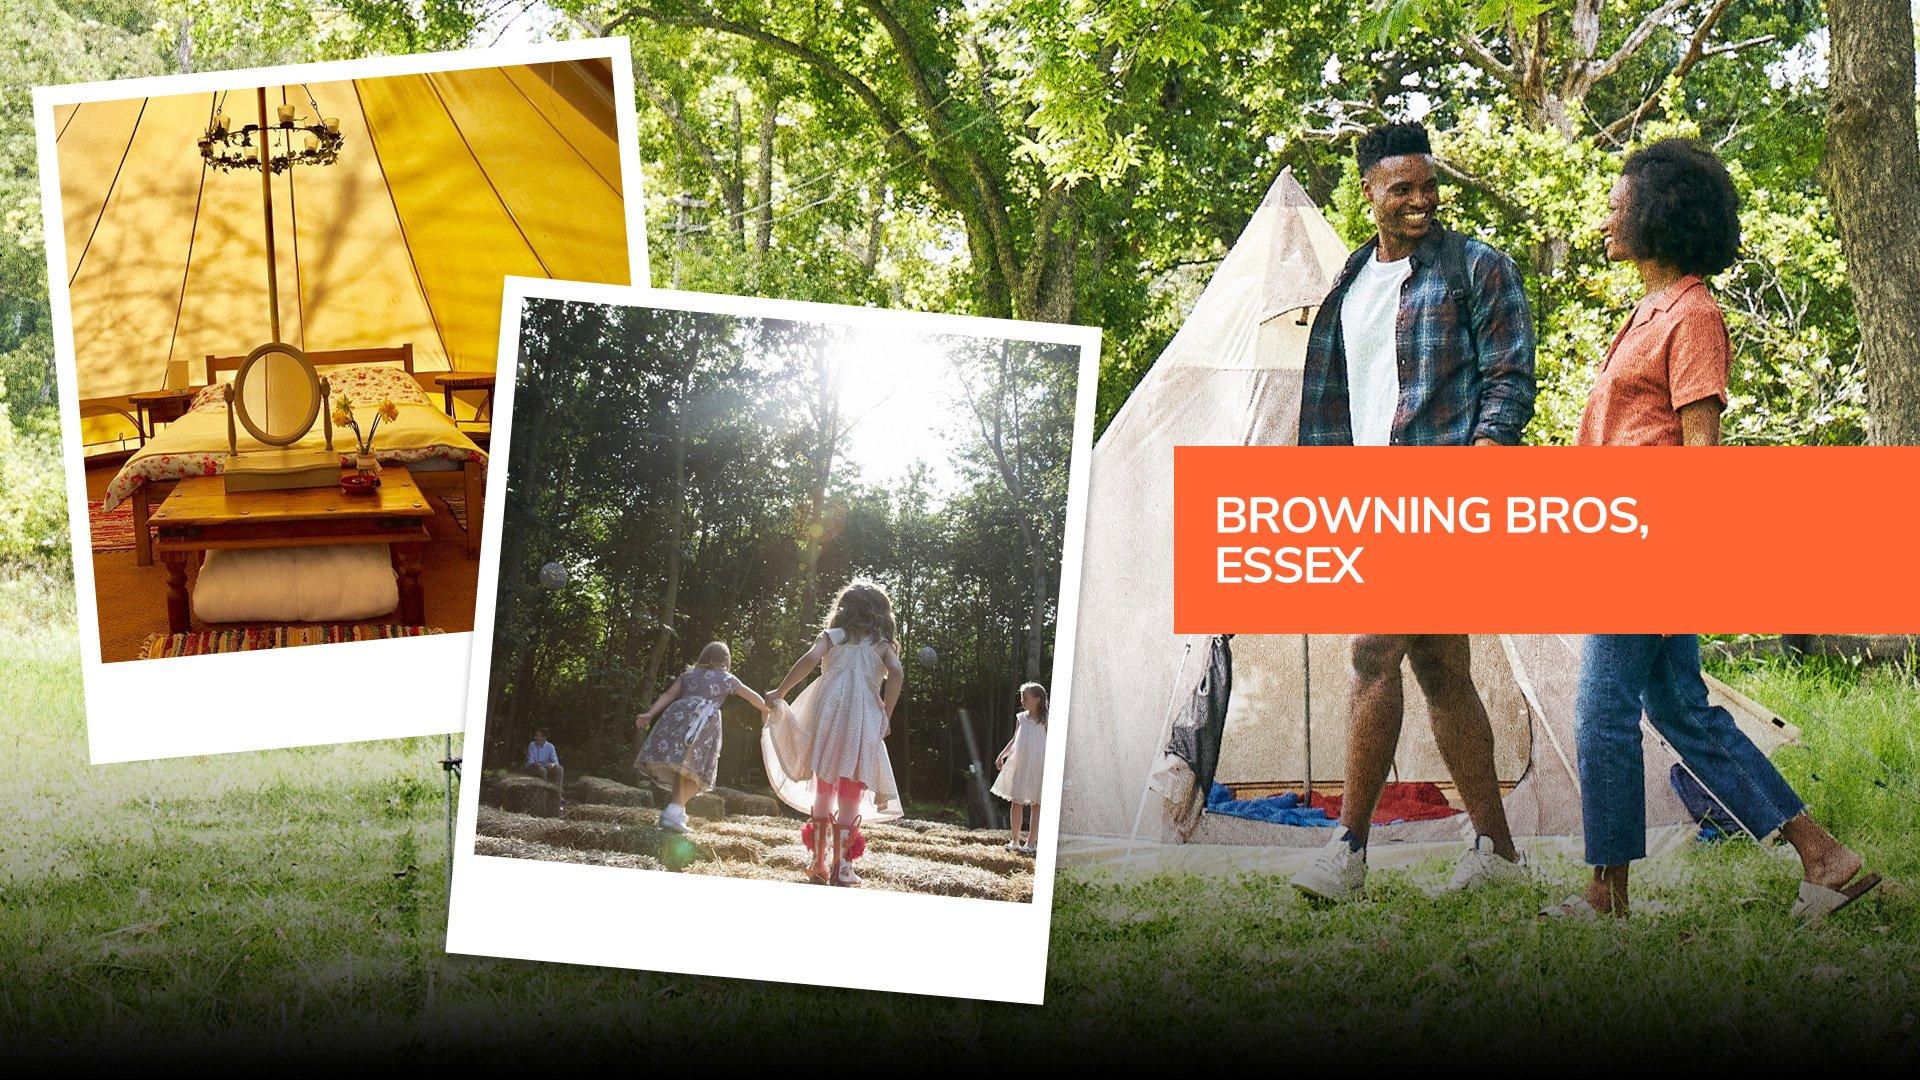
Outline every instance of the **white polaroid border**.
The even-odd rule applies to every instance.
[[[1033,897],[1029,903],[864,890],[486,856],[474,853],[479,788],[477,759],[460,791],[446,950],[455,953],[1040,1004],[1044,995],[1066,735],[1062,729],[1048,739]],[[1058,343],[1080,348],[1052,686],[1052,724],[1063,729],[1070,714],[1073,659],[1100,343],[1098,328],[707,294],[508,278],[501,344],[496,400],[510,419],[519,363],[519,327],[526,298],[662,308],[922,333]],[[485,746],[496,598],[489,594],[478,602],[468,697],[467,748]],[[484,518],[481,579],[498,581],[512,419],[493,428],[493,448],[502,467],[489,470],[487,499],[501,510]],[[797,927],[824,940],[883,942],[848,965],[794,959]],[[634,912],[662,913],[674,928],[671,934],[636,934]],[[565,906],[563,918],[540,918]]]
[[[32,89],[49,275],[49,284],[89,745],[92,764],[458,732],[464,723],[463,695],[472,634],[456,633],[407,639],[154,660],[102,663],[79,413],[77,367],[66,274],[66,252],[53,110],[56,106],[206,92],[241,85],[332,81],[599,58],[611,59],[632,283],[646,285],[645,204],[638,153],[630,45],[624,37],[40,87]],[[342,670],[364,685],[379,688],[379,707],[347,706],[322,689],[335,685]],[[483,561],[477,591],[491,607],[492,563]]]

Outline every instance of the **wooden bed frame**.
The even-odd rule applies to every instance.
[[[483,510],[485,463],[465,461],[460,470],[408,470],[422,490],[436,495],[457,491],[465,496],[467,512],[466,554],[469,559],[478,559]],[[308,352],[306,356],[316,368],[352,365],[397,365],[410,375],[414,374],[412,343],[391,347]],[[177,481],[155,481],[139,485],[132,494],[136,564],[144,566],[154,563],[149,518],[152,507],[166,494],[155,490],[164,486],[169,493]],[[247,356],[205,356],[205,367],[208,386],[218,381],[221,373],[237,371]]]

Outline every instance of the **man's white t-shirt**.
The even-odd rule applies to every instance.
[[[1413,270],[1410,257],[1387,263],[1370,256],[1351,283],[1342,301],[1341,324],[1347,373],[1353,445],[1389,445],[1399,399],[1400,388],[1397,361],[1397,328],[1402,286]]]

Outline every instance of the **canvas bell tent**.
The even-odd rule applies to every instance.
[[[1201,812],[1210,782],[1225,784],[1242,799],[1295,792],[1340,793],[1351,665],[1344,636],[1236,636],[1230,640],[1172,635],[1172,449],[1177,445],[1274,445],[1294,442],[1308,322],[1345,263],[1347,250],[1290,172],[1281,174],[1219,267],[1182,327],[1094,447],[1061,827],[1067,836],[1125,838],[1130,841],[1303,846],[1324,844],[1327,829]],[[1473,638],[1474,676],[1495,732],[1497,772],[1516,836],[1566,836],[1580,831],[1573,723],[1579,640],[1569,636],[1486,636]],[[1422,695],[1409,672],[1404,675],[1406,714],[1392,782],[1449,791],[1450,780],[1433,740]],[[1673,755],[1651,734],[1646,742],[1649,825],[1679,824],[1688,818],[1668,779]],[[1777,717],[1713,682],[1713,693],[1768,752],[1795,733]],[[1464,814],[1375,827],[1375,841],[1448,839],[1459,835]]]
[[[627,284],[631,266],[610,64],[585,60],[266,87],[269,122],[286,106],[301,125],[337,123],[341,143],[332,163],[298,164],[270,176],[273,270],[283,340],[310,352],[412,346],[416,370],[494,370],[503,276],[512,274]],[[219,117],[236,127],[257,121],[258,87],[237,86],[228,91],[65,105],[55,108],[59,187],[78,381],[82,403],[122,400],[129,393],[205,383],[208,355],[242,355],[271,338],[267,208],[259,169],[224,170],[207,164],[198,145]]]

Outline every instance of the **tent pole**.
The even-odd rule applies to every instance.
[[[1147,771],[1129,839],[1129,850],[1136,844],[1146,805],[1151,792],[1154,766],[1165,747],[1171,728],[1172,716],[1187,658],[1192,651],[1192,641],[1187,641],[1170,688],[1164,713],[1158,749]]]
[[[265,250],[266,254],[270,321],[272,342],[281,342],[280,316],[278,302],[277,271],[271,178],[271,140],[267,110],[266,87],[256,88],[260,130],[260,143],[257,149],[262,181]]]
[[[1304,788],[1301,805],[1303,809],[1310,809],[1313,789],[1313,767],[1311,725],[1311,641],[1309,635],[1302,634],[1303,654],[1303,730],[1305,751]]]
[[[1643,714],[1640,723],[1642,730],[1649,735],[1672,755],[1676,763],[1709,795],[1756,844],[1762,843],[1764,839],[1752,829],[1706,784],[1685,759],[1651,723]]]

